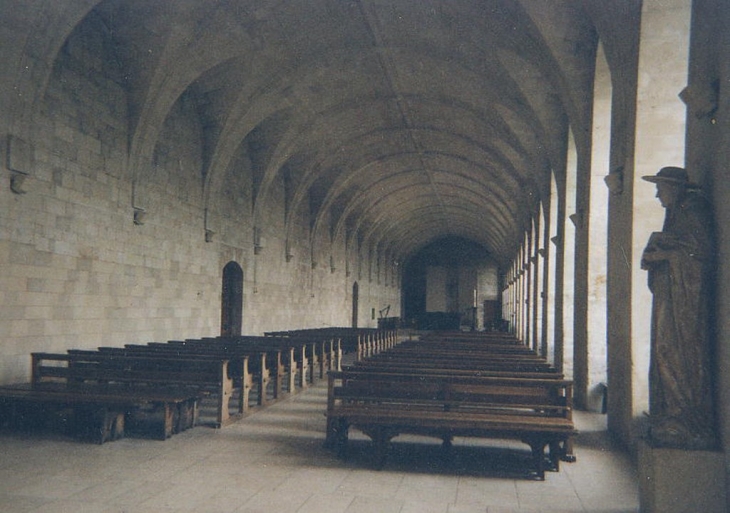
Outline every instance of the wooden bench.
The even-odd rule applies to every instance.
[[[518,344],[494,343],[490,341],[474,342],[441,342],[433,340],[429,341],[413,340],[407,340],[399,344],[394,350],[408,350],[409,348],[416,347],[433,351],[470,351],[511,354],[536,354],[532,349],[522,344]]]
[[[453,370],[498,371],[522,373],[557,373],[553,365],[525,345],[508,345],[484,343],[472,344],[436,344],[432,342],[405,341],[397,346],[375,355],[357,362],[362,368],[371,367],[434,370],[446,369]]]
[[[459,368],[450,368],[435,366],[422,366],[405,363],[401,365],[394,362],[385,363],[369,361],[355,362],[351,365],[342,368],[347,371],[362,371],[382,373],[425,375],[441,375],[483,377],[494,377],[528,379],[564,379],[564,375],[555,368],[531,370],[512,370],[508,367],[500,366],[489,368],[477,368],[466,365]]]
[[[273,338],[282,340],[282,342],[297,345],[307,345],[310,349],[312,373],[310,381],[312,383],[317,379],[325,379],[327,372],[331,370],[337,370],[341,369],[342,355],[340,340],[341,339],[327,336],[319,336],[312,334],[295,334],[287,336],[281,337],[269,335],[265,339]]]
[[[508,343],[514,343],[523,344],[514,334],[499,332],[467,332],[445,331],[435,331],[422,334],[419,338],[423,341],[437,340],[438,341],[464,341],[468,342],[475,341],[480,342],[484,340],[495,341],[500,341]]]
[[[197,422],[197,408],[198,394],[190,391],[161,391],[138,389],[121,389],[114,387],[87,386],[70,389],[56,383],[45,383],[35,387],[28,383],[0,386],[0,424],[16,429],[32,429],[49,422],[51,417],[63,415],[64,421],[68,420],[67,430],[79,438],[101,444],[127,436],[142,436],[163,440],[177,433],[193,427]]]
[[[217,399],[217,412],[216,425],[221,426],[230,422],[229,403],[233,388],[233,381],[229,375],[229,361],[216,358],[188,358],[166,355],[128,355],[90,351],[78,351],[66,353],[31,353],[32,368],[31,389],[43,390],[50,386],[65,387],[66,392],[90,394],[98,392],[103,395],[110,392],[130,396],[149,394],[181,394],[199,398],[210,394]]]
[[[295,351],[295,360],[285,359],[285,363],[289,370],[290,382],[294,383],[294,375],[299,373],[299,386],[304,387],[316,380],[318,371],[321,380],[325,376],[327,371],[339,367],[341,359],[341,352],[338,341],[330,338],[310,336],[302,336],[266,335],[264,336],[248,336],[205,338],[201,341],[209,343],[224,343],[242,347],[254,348],[270,350],[284,349],[288,352],[292,347]]]
[[[284,362],[288,376],[288,388],[291,393],[296,392],[296,387],[305,388],[315,381],[315,369],[322,357],[318,352],[323,348],[316,343],[321,340],[299,339],[295,340],[288,337],[276,336],[240,336],[223,339],[240,347],[248,347],[269,350],[283,350],[286,354]]]
[[[339,341],[340,349],[343,353],[356,354],[358,359],[378,352],[396,344],[398,340],[398,331],[394,329],[386,330],[371,328],[328,327],[272,332],[267,332],[266,335],[295,337],[329,337]]]
[[[559,460],[573,461],[573,455],[567,453],[568,441],[576,432],[572,419],[572,382],[567,380],[453,376],[445,374],[435,375],[380,373],[365,371],[344,371],[329,373],[326,445],[335,449],[341,455],[345,455],[349,428],[356,427],[372,439],[379,467],[384,464],[390,439],[402,433],[430,436],[442,439],[445,448],[449,447],[454,436],[489,438],[518,439],[531,447],[533,466],[530,474],[539,479],[544,479],[546,469],[559,469]],[[550,448],[548,465],[545,453],[546,446]]]
[[[257,362],[256,356],[250,359],[248,355],[229,355],[214,351],[195,350],[186,348],[182,349],[170,344],[163,344],[151,343],[147,345],[128,344],[124,347],[100,347],[95,350],[85,350],[69,349],[68,353],[74,355],[91,355],[100,354],[110,358],[117,357],[125,357],[175,359],[185,359],[197,361],[208,360],[220,363],[227,362],[227,372],[232,384],[229,400],[233,398],[237,399],[234,406],[235,413],[229,402],[218,401],[218,391],[213,388],[209,388],[206,398],[211,397],[216,398],[216,406],[215,419],[212,423],[212,427],[222,427],[245,415],[249,411],[250,393],[253,387],[254,376],[250,369],[250,361]],[[258,360],[258,368],[265,367],[265,362]],[[267,380],[265,372],[256,377]],[[190,386],[196,386],[194,382]]]
[[[304,377],[308,371],[310,358],[308,348],[292,344],[287,341],[263,337],[237,336],[235,337],[210,337],[199,339],[187,339],[182,343],[195,348],[211,349],[232,355],[257,354],[266,356],[262,362],[266,362],[266,371],[262,366],[260,373],[267,379],[258,381],[259,386],[258,405],[265,405],[268,401],[266,390],[268,383],[273,382],[272,399],[276,400],[282,397],[284,390],[284,379],[287,378],[287,393],[296,393],[296,375],[300,374],[300,384],[306,381]],[[258,372],[257,368],[254,373]]]
[[[256,404],[263,406],[268,402],[267,391],[273,372],[275,381],[280,382],[277,377],[281,371],[281,361],[280,352],[268,353],[262,350],[236,348],[228,345],[208,342],[203,339],[189,339],[182,341],[175,340],[164,343],[152,342],[145,345],[127,344],[122,348],[99,347],[99,351],[107,352],[122,351],[128,354],[147,355],[164,355],[170,357],[177,357],[198,359],[203,358],[229,361],[229,372],[234,384],[234,390],[238,390],[238,398],[237,411],[239,415],[245,415],[249,411],[252,401],[250,396],[255,384],[257,389]],[[273,394],[277,396],[277,388]]]
[[[521,373],[528,372],[539,372],[552,373],[556,372],[555,368],[551,365],[538,362],[519,362],[521,361],[510,362],[502,360],[498,361],[480,360],[448,360],[434,359],[430,360],[426,359],[410,359],[402,358],[400,359],[370,359],[358,362],[356,363],[363,368],[372,367],[391,367],[420,369],[451,370],[480,370],[485,372],[500,371]]]

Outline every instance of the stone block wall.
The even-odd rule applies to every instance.
[[[0,357],[0,383],[24,381],[30,377],[30,352],[87,348],[216,335],[220,333],[222,269],[230,261],[236,261],[244,270],[243,334],[258,334],[268,330],[350,325],[352,317],[352,285],[357,276],[346,276],[344,240],[317,249],[322,258],[313,269],[309,217],[297,211],[288,250],[294,255],[287,262],[283,186],[277,185],[267,199],[262,229],[266,245],[256,255],[253,242],[251,166],[244,148],[232,162],[223,189],[206,205],[203,196],[203,125],[191,100],[184,94],[178,98],[159,134],[150,169],[128,169],[128,143],[131,124],[124,79],[110,61],[98,59],[96,31],[74,33],[58,57],[30,137],[2,134],[1,176],[7,184],[15,166],[28,175],[22,195],[0,188]],[[377,326],[369,312],[391,303],[391,316],[399,312],[400,296],[398,284],[364,280],[360,283],[360,326]],[[146,210],[142,224],[134,224],[134,206]],[[206,241],[206,227],[214,232],[211,243]]]

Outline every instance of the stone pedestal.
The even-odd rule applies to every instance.
[[[642,441],[639,446],[639,471],[640,513],[727,513],[724,456],[722,452],[702,451],[693,451],[677,449],[655,448]]]

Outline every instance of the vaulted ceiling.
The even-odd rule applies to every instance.
[[[144,169],[172,107],[182,94],[193,99],[204,129],[202,180],[206,201],[215,201],[216,192],[225,187],[226,171],[243,144],[255,162],[253,222],[263,223],[263,206],[276,177],[286,173],[290,212],[305,206],[311,210],[312,240],[325,231],[330,238],[353,237],[404,258],[438,238],[461,237],[482,245],[500,262],[512,259],[541,203],[549,202],[551,181],[563,182],[570,129],[577,140],[589,134],[597,35],[583,2],[574,0],[199,0],[159,1],[139,0],[106,0],[100,3],[85,2],[85,18],[95,17],[106,28],[129,95],[130,135],[130,170]]]

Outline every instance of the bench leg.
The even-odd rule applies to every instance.
[[[551,441],[549,445],[549,455],[550,465],[551,465],[549,470],[557,472],[560,470],[560,461],[564,452],[559,441]]]
[[[349,424],[345,418],[337,418],[334,427],[334,433],[335,447],[338,458],[345,460],[347,459],[348,439]]]
[[[282,371],[284,370],[280,367],[277,367],[275,371],[273,391],[273,399],[276,400],[281,399],[282,394],[283,376]]]
[[[382,470],[386,464],[391,440],[396,434],[392,432],[387,427],[379,427],[370,435],[373,441],[375,458],[375,468],[378,470]]]
[[[326,435],[324,445],[325,448],[332,449],[337,448],[341,440],[341,431],[343,428],[343,419],[327,415]],[[347,434],[345,434],[345,441],[347,437]],[[347,429],[346,423],[344,429]]]
[[[199,422],[199,400],[196,398],[191,400],[192,402],[191,409],[192,407],[192,419],[191,428],[197,426]]]
[[[220,388],[217,407],[218,408],[217,417],[218,428],[226,425],[231,421],[229,404],[233,391],[233,384],[231,380],[225,380]]]
[[[258,393],[257,402],[259,406],[265,406],[268,401],[268,386],[270,379],[270,373],[268,367],[262,367],[258,382]]]
[[[533,465],[533,469],[536,480],[545,481],[545,447],[548,443],[543,440],[533,439],[524,441],[531,446]]]
[[[116,411],[111,411],[105,407],[78,407],[74,409],[74,430],[79,437],[86,440],[100,444],[110,441],[116,440],[124,436],[124,414]]]
[[[453,436],[447,434],[441,437],[442,441],[442,449],[445,451],[450,451],[452,447],[453,443]]]
[[[363,433],[367,435],[372,441],[373,446],[374,464],[375,469],[382,470],[386,463],[391,439],[395,437],[398,433],[384,426],[374,426],[370,427],[360,427]]]
[[[442,465],[446,466],[450,463],[452,458],[453,438],[452,434],[445,434],[441,436],[442,443],[440,449],[440,460]]]
[[[253,385],[253,378],[249,370],[248,363],[248,358],[244,358],[241,363],[240,374],[241,372],[240,383],[238,383],[240,393],[238,399],[238,414],[242,416],[248,412],[250,391]]]
[[[301,389],[303,390],[307,388],[309,383],[307,378],[309,367],[308,359],[305,358],[302,362],[299,369],[300,373],[299,374],[299,384]]]
[[[313,385],[316,381],[317,370],[319,367],[319,359],[314,351],[313,352],[312,359],[310,367],[310,372],[309,383]]]
[[[124,412],[112,411],[105,410],[103,416],[99,419],[101,422],[101,439],[100,443],[117,440],[124,437],[125,416]]]
[[[186,408],[173,402],[166,402],[165,400],[141,405],[126,414],[126,434],[131,437],[164,440],[172,436],[188,421],[184,417],[192,414],[194,423],[196,412],[194,407]]]
[[[287,386],[289,394],[292,395],[296,393],[296,376],[297,366],[296,362],[292,360],[292,361],[289,367],[288,378],[288,382]]]
[[[576,461],[576,457],[574,453],[573,446],[573,439],[569,437],[569,438],[564,441],[562,447],[562,452],[561,459],[566,462],[571,463]]]
[[[171,437],[174,433],[174,428],[179,420],[175,418],[175,409],[170,407],[170,403],[165,402],[161,406],[163,413],[163,432],[159,434],[159,439],[163,440]]]
[[[191,398],[191,400],[180,403],[178,407],[179,411],[178,418],[178,423],[175,431],[180,432],[194,427],[197,422],[198,413],[197,400]]]
[[[324,347],[322,347],[321,352],[319,370],[319,378],[321,381],[325,377],[327,369],[328,362],[327,355],[326,351]]]
[[[242,415],[247,413],[249,409],[250,405],[250,392],[252,388],[253,384],[252,376],[247,372],[242,378],[240,386],[240,393],[238,403],[238,413]]]
[[[283,390],[284,366],[282,362],[281,354],[277,353],[273,363],[273,374],[274,372],[273,381],[273,399],[276,400],[281,399]]]

